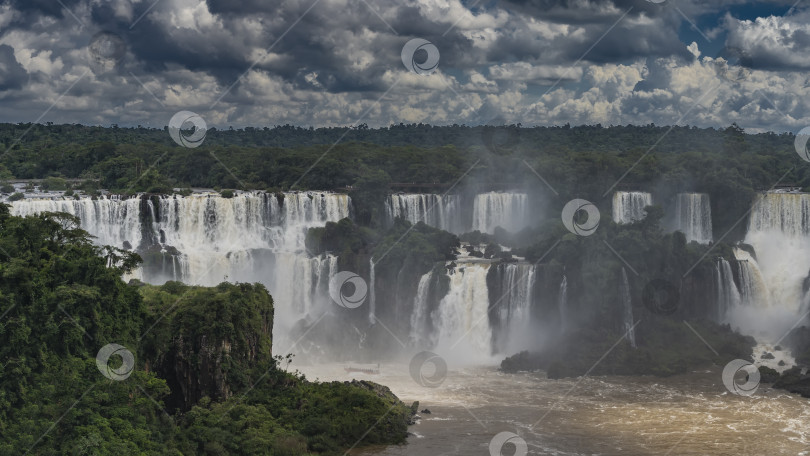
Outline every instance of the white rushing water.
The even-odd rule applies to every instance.
[[[635,324],[633,314],[630,287],[628,277],[625,268],[622,266],[622,286],[620,290],[620,298],[622,302],[623,314],[623,319],[627,338],[630,344],[634,348],[636,348],[635,331]]]
[[[498,309],[498,320],[497,325],[502,335],[499,339],[495,349],[498,353],[509,354],[530,348],[530,316],[532,300],[532,291],[534,287],[536,271],[536,265],[511,263],[497,266],[503,269],[500,284],[502,294],[496,297],[489,305]]]
[[[376,323],[375,310],[376,312],[376,295],[375,264],[372,257],[369,260],[369,276],[370,280],[369,289],[369,323],[373,325]]]
[[[801,312],[804,296],[803,283],[810,270],[810,194],[771,192],[757,195],[750,216],[745,242],[754,247],[757,262],[749,255],[746,259],[748,268],[743,271],[745,281],[741,282],[743,299],[751,303],[752,307],[737,314],[734,323],[749,334],[758,333],[770,338],[778,338],[794,325]]]
[[[746,242],[754,247],[760,268],[770,294],[769,299],[771,304],[778,308],[798,311],[803,296],[802,283],[810,270],[810,194],[766,193],[757,196],[751,213]]]
[[[417,293],[414,299],[413,310],[410,321],[411,325],[410,334],[409,338],[412,346],[423,348],[430,347],[432,344],[427,340],[429,336],[427,329],[429,315],[428,314],[428,302],[430,291],[430,284],[433,274],[433,270],[421,276],[417,289]]]
[[[558,306],[560,317],[560,331],[563,332],[565,331],[568,323],[568,308],[568,288],[567,277],[563,274],[562,280],[559,287],[558,302]]]
[[[718,322],[725,322],[727,317],[728,312],[735,310],[741,303],[741,296],[734,281],[732,269],[730,263],[723,258],[719,258],[715,264],[715,278],[717,298],[717,312],[716,317]]]
[[[742,305],[750,307],[770,307],[770,301],[768,289],[760,270],[757,261],[753,258],[749,252],[739,248],[734,248],[734,253],[735,257],[738,261],[738,279],[741,301]]]
[[[322,192],[306,192],[284,193],[282,202],[273,194],[255,192],[224,199],[217,193],[199,193],[188,196],[173,195],[159,197],[156,205],[151,199],[133,198],[82,198],[26,199],[12,203],[12,214],[24,216],[47,211],[67,212],[80,218],[82,228],[97,237],[96,243],[136,249],[143,255],[161,255],[164,266],[160,272],[140,269],[132,275],[151,283],[160,283],[175,279],[186,283],[211,286],[223,281],[260,282],[267,286],[274,298],[277,310],[276,327],[283,329],[277,333],[281,337],[292,323],[308,315],[326,294],[329,277],[337,272],[337,258],[330,255],[311,258],[306,252],[304,243],[307,228],[325,225],[326,221],[337,221],[350,215],[350,201],[347,195]],[[171,255],[170,248],[178,249],[180,255]]]
[[[414,224],[420,222],[449,232],[458,233],[462,232],[463,228],[460,224],[460,197],[456,195],[418,194],[392,194],[386,200],[386,212],[389,220],[396,218],[403,218]]]
[[[632,192],[618,191],[614,193],[612,209],[613,218],[614,222],[623,224],[632,223],[636,221],[642,220],[645,216],[644,208],[653,204],[651,194],[646,192]]]
[[[712,225],[710,201],[708,194],[696,193],[682,193],[676,195],[675,210],[675,219],[676,225],[675,229],[682,231],[685,235],[688,242],[694,241],[704,244],[712,242]]]
[[[525,228],[528,224],[529,219],[528,208],[528,195],[523,193],[489,192],[476,195],[473,204],[473,212],[472,231],[478,230],[484,233],[493,233],[496,227],[500,226],[508,231],[515,232]]]
[[[64,212],[78,217],[84,229],[97,238],[96,242],[101,245],[112,245],[120,248],[124,246],[125,241],[136,247],[141,243],[142,235],[140,220],[140,198],[100,197],[94,200],[90,198],[75,199],[58,197],[54,199],[36,198],[31,198],[11,203],[12,207],[11,214],[19,216],[27,216],[47,212]]]
[[[486,278],[490,265],[486,263],[458,263],[454,273],[450,275],[450,288],[448,294],[440,301],[439,306],[432,318],[437,328],[437,343],[435,351],[446,359],[454,359],[457,363],[486,364],[494,361],[492,354],[492,332],[488,316],[489,299]]]

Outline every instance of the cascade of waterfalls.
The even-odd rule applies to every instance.
[[[143,235],[140,219],[140,207],[141,199],[137,197],[126,198],[102,196],[96,199],[86,198],[77,199],[69,198],[29,198],[11,203],[11,214],[18,216],[27,216],[47,212],[64,212],[78,217],[81,222],[81,227],[92,235],[96,237],[96,243],[102,245],[110,245],[121,248],[127,243],[134,247],[139,247]]]
[[[734,248],[734,255],[738,262],[738,270],[737,275],[739,286],[741,304],[750,307],[769,307],[769,293],[757,262],[748,252],[742,249]]]
[[[464,231],[460,219],[460,197],[456,195],[418,194],[392,194],[386,200],[386,213],[389,220],[399,217],[407,220],[414,225],[421,221],[428,225],[450,232],[457,233]]]
[[[489,192],[476,195],[473,204],[473,218],[472,231],[478,230],[484,233],[493,233],[496,227],[500,226],[508,231],[515,232],[525,228],[528,223],[528,198],[526,193]]]
[[[276,325],[280,328],[286,328],[299,319],[307,316],[327,294],[329,277],[337,272],[337,258],[330,255],[311,258],[306,252],[304,244],[307,228],[324,226],[327,221],[337,221],[350,215],[350,201],[347,195],[324,192],[293,192],[283,194],[283,198],[262,192],[252,192],[225,199],[216,193],[198,193],[187,196],[173,195],[147,198],[140,197],[122,198],[117,197],[25,199],[12,203],[12,214],[23,216],[49,211],[67,212],[78,217],[83,228],[96,237],[95,243],[136,250],[144,259],[144,266],[131,275],[151,283],[161,283],[167,280],[180,280],[189,284],[215,285],[223,281],[264,283],[274,297],[277,311]]]
[[[644,192],[634,192],[616,191],[613,197],[613,220],[617,223],[626,224],[641,220],[645,217],[644,207],[652,205],[652,197],[650,193]]]
[[[716,318],[718,322],[726,322],[727,314],[741,304],[741,297],[733,278],[733,274],[731,266],[729,262],[722,258],[718,258],[715,267],[715,278],[717,298],[717,307]]]
[[[676,229],[682,231],[685,235],[688,242],[694,241],[705,244],[712,242],[712,226],[711,211],[709,195],[697,193],[681,193],[676,196],[675,213]]]
[[[770,305],[776,308],[798,312],[803,298],[802,285],[810,270],[810,194],[776,193],[763,193],[756,197],[751,214],[745,242],[753,246],[758,260],[751,265],[757,265],[769,293],[768,299],[757,303],[761,305]]]
[[[454,274],[450,274],[450,288],[447,294],[440,302],[432,318],[437,328],[437,339],[436,352],[447,358],[452,357],[458,362],[472,363],[492,360],[492,333],[488,313],[489,301],[486,277],[490,265],[485,263],[459,263]]]
[[[433,270],[421,276],[417,289],[417,292],[414,299],[413,310],[410,321],[411,327],[409,339],[412,345],[417,346],[426,346],[426,339],[428,336],[426,330],[428,315],[428,302],[430,291],[430,285],[433,274]]]
[[[494,349],[496,353],[513,353],[529,347],[525,346],[529,330],[531,305],[536,272],[536,266],[529,264],[508,263],[492,266],[496,275],[493,289],[489,290],[489,306],[492,311],[489,315],[495,330]]]

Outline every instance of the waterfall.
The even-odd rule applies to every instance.
[[[738,261],[738,271],[737,275],[740,292],[740,297],[742,305],[750,307],[770,307],[769,293],[757,262],[747,251],[738,248],[734,248],[734,253],[735,257]]]
[[[476,363],[492,361],[492,333],[488,313],[489,300],[486,277],[490,265],[486,263],[459,263],[454,274],[450,274],[450,287],[446,296],[440,301],[438,309],[433,313],[432,318],[437,329],[437,339],[436,352],[448,359],[452,358],[457,363]]]
[[[688,242],[694,241],[704,244],[710,243],[713,239],[712,230],[711,210],[710,206],[709,195],[698,193],[681,193],[676,196],[676,203],[675,207],[676,217],[676,230],[682,231],[685,235]]]
[[[423,275],[422,275],[418,284],[417,291],[414,299],[413,310],[410,322],[410,340],[412,345],[419,347],[425,346],[426,331],[428,315],[428,301],[430,294],[430,284],[433,274],[433,270]]]
[[[322,302],[327,302],[329,277],[337,273],[337,258],[329,254],[313,258],[305,252],[306,229],[350,216],[350,198],[346,195],[323,192],[292,192],[278,195],[261,192],[239,193],[232,198],[223,198],[217,193],[196,193],[188,196],[172,195],[148,198],[139,196],[130,198],[109,197],[72,199],[68,198],[26,199],[12,203],[12,214],[23,216],[49,211],[65,212],[78,216],[82,228],[96,237],[95,243],[120,247],[129,245],[144,258],[143,266],[124,279],[136,277],[150,283],[161,283],[174,278],[185,283],[212,286],[224,281],[239,282],[259,282],[265,285],[273,296],[276,306],[276,323],[280,337],[298,320],[307,316]]]
[[[558,302],[558,306],[560,317],[560,328],[561,332],[564,332],[568,323],[567,313],[568,299],[568,288],[567,279],[566,275],[563,275],[559,288]]]
[[[399,217],[403,218],[414,224],[421,221],[428,225],[450,232],[459,233],[464,231],[459,222],[460,197],[456,195],[416,194],[392,194],[386,200],[386,213],[389,221]]]
[[[509,263],[495,266],[497,270],[496,285],[489,296],[490,304],[494,312],[489,315],[495,319],[493,323],[497,330],[494,347],[497,353],[513,353],[527,348],[526,343],[529,333],[530,313],[532,301],[532,291],[534,286],[536,271],[536,265]]]
[[[304,254],[304,242],[307,229],[349,216],[350,201],[347,195],[318,192],[284,193],[283,205],[274,194],[248,193],[225,199],[214,193],[200,193],[187,196],[172,195],[159,197],[156,206],[151,199],[105,197],[96,199],[84,198],[77,200],[66,198],[22,200],[12,203],[12,214],[23,216],[49,211],[65,212],[78,216],[83,228],[96,237],[96,244],[121,247],[128,244],[142,253],[153,247],[159,249],[171,246],[180,252],[180,275],[186,283],[213,285],[220,282],[226,274],[233,280],[256,280],[267,283],[267,275],[262,271],[249,269],[257,265],[250,264],[261,251]],[[243,272],[250,277],[235,277]]]
[[[369,260],[370,275],[369,294],[369,321],[373,326],[376,322],[375,312],[376,310],[376,302],[375,279],[375,264],[372,257]]]
[[[622,286],[620,290],[620,295],[623,305],[623,317],[625,330],[627,334],[627,338],[633,348],[636,348],[636,343],[634,329],[635,324],[633,314],[630,288],[627,274],[625,268],[622,266]]]
[[[730,263],[726,260],[722,258],[718,258],[715,267],[715,278],[717,297],[717,310],[716,317],[718,322],[725,322],[727,317],[728,312],[732,311],[738,307],[741,303],[741,297],[733,278],[733,274]]]
[[[528,199],[527,194],[519,193],[490,192],[476,195],[474,199],[473,210],[473,218],[472,231],[478,230],[484,233],[493,233],[496,227],[500,226],[508,231],[515,232],[525,228],[528,223]]]
[[[123,249],[127,243],[136,249],[140,244],[143,236],[140,219],[140,198],[100,197],[96,199],[84,198],[77,200],[70,198],[56,197],[58,198],[33,198],[12,202],[11,214],[17,216],[27,216],[47,212],[64,212],[78,217],[81,222],[81,227],[96,238],[95,243],[102,245],[110,245]]]
[[[644,207],[652,205],[652,197],[650,193],[642,192],[631,192],[617,191],[613,197],[613,218],[614,222],[624,224],[631,223],[641,220],[645,217]]]
[[[758,265],[769,295],[767,300],[757,303],[761,305],[770,305],[777,309],[793,312],[799,311],[803,297],[802,285],[810,270],[810,194],[768,192],[757,195],[751,213],[745,242],[753,246],[757,256]]]

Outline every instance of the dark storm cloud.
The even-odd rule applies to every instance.
[[[654,16],[662,14],[665,10],[662,5],[640,0],[609,0],[605,1],[575,0],[507,0],[502,3],[506,8],[541,19],[558,23],[571,24],[589,24],[609,22],[618,18],[616,11],[619,10],[619,15],[629,10],[629,15],[633,17],[643,14]]]
[[[17,11],[23,13],[27,20],[35,19],[39,15],[63,18],[65,14],[65,8],[71,8],[83,2],[85,0],[62,0],[63,7],[57,0],[6,0],[11,7]],[[2,2],[2,4],[7,2]]]
[[[470,2],[426,0],[271,0],[160,0],[62,0],[67,9],[54,0],[9,0],[11,11],[0,9],[0,57],[3,97],[0,119],[35,118],[70,88],[48,117],[66,116],[70,121],[162,125],[179,109],[197,109],[212,126],[288,123],[308,125],[347,124],[369,110],[368,124],[384,125],[390,122],[473,123],[498,115],[525,123],[612,122],[618,112],[620,121],[672,122],[694,102],[705,79],[717,77],[710,62],[695,58],[680,33],[687,26],[681,12],[708,29],[716,25],[719,46],[727,33],[738,46],[746,48],[759,30],[747,23],[722,20],[725,9],[743,4],[738,0],[669,0],[661,5],[641,0],[513,0],[482,3],[470,10]],[[764,25],[776,45],[752,47],[764,68],[800,67],[810,60],[806,53],[810,30],[797,17],[787,26]],[[101,73],[89,64],[86,47],[92,36],[101,30],[117,34],[126,44],[127,53],[116,68]],[[404,43],[415,37],[434,43],[441,53],[438,73],[425,78],[406,71],[400,56]],[[722,122],[726,114],[759,116],[767,106],[748,102],[752,96],[729,92],[701,116],[708,124]],[[767,94],[795,119],[805,118],[805,106],[787,105],[776,90],[789,91],[802,81],[787,81],[783,75],[759,75],[774,80],[779,88]],[[526,86],[550,85],[559,78],[561,83],[541,99]],[[401,82],[382,102],[376,102],[397,81]],[[527,110],[536,117],[517,118]],[[74,86],[89,66],[92,71]]]
[[[16,59],[14,55],[14,49],[10,46],[1,43],[0,48],[0,92],[11,90],[21,89],[28,80],[28,73]]]

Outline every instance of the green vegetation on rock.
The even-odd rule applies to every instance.
[[[0,455],[26,453],[44,455],[78,454],[207,455],[288,455],[339,454],[355,444],[403,443],[412,412],[386,388],[372,383],[308,382],[302,375],[285,371],[291,358],[271,357],[273,301],[262,285],[224,283],[212,288],[190,287],[173,281],[159,287],[138,283],[125,284],[119,277],[139,264],[138,255],[110,247],[93,246],[75,218],[64,214],[46,214],[25,218],[9,216],[8,206],[0,205],[0,346]],[[134,353],[135,365],[130,377],[117,381],[103,375],[95,359],[101,347],[113,342]],[[113,356],[108,366],[114,369],[122,366],[119,356]]]

